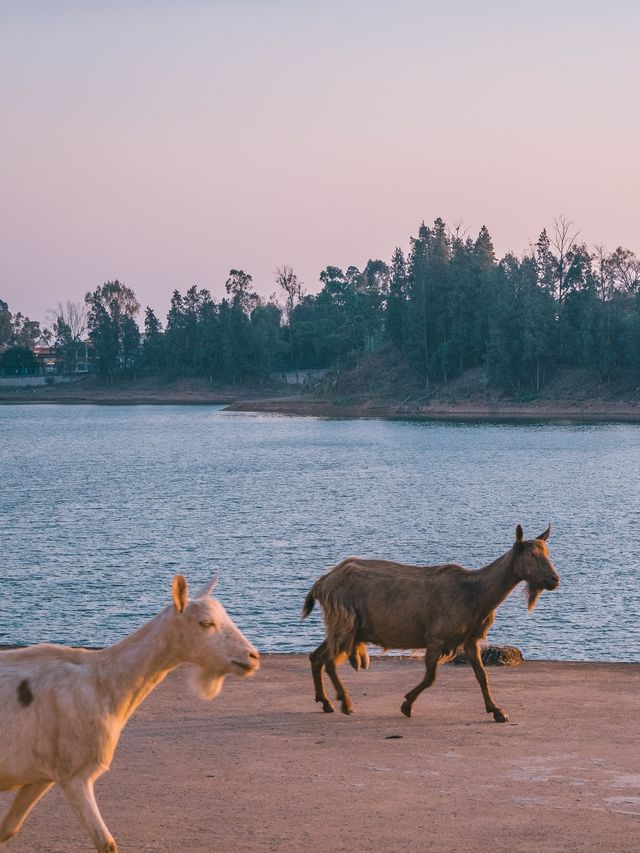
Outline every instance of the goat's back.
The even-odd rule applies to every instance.
[[[323,607],[329,640],[334,651],[347,651],[348,632],[345,627],[350,617],[354,642],[369,642],[388,648],[421,648],[434,633],[445,634],[451,621],[451,611],[465,596],[465,589],[475,573],[455,564],[424,566],[402,564],[391,561],[349,557],[320,578],[312,589],[313,595]],[[336,632],[337,625],[339,636],[332,642],[331,638]]]
[[[79,662],[87,656],[89,650],[54,644],[42,643],[30,646],[4,650],[0,651],[0,668],[7,665],[43,661],[62,661]]]
[[[55,779],[58,772],[72,760],[80,764],[92,760],[96,753],[97,731],[103,728],[95,719],[100,707],[100,701],[91,669],[91,663],[98,653],[61,646],[42,644],[26,648],[0,651],[0,789],[45,778]],[[108,731],[101,744],[111,739]]]

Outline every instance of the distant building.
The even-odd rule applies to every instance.
[[[302,369],[300,370],[284,371],[273,374],[273,378],[284,383],[292,385],[306,385],[316,381],[324,376],[329,371],[326,369]]]
[[[92,372],[92,365],[90,359],[90,351],[91,345],[88,341],[82,342],[82,349],[77,351],[77,360],[66,370],[63,356],[55,347],[49,346],[35,346],[33,351],[37,361],[40,375],[50,376],[64,373],[81,375]]]
[[[49,346],[34,346],[33,352],[39,367],[39,371],[41,375],[53,375],[62,370],[62,362],[60,358],[53,347]]]

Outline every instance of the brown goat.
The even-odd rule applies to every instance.
[[[546,543],[551,527],[535,539],[524,541],[522,527],[516,527],[516,541],[510,550],[486,567],[473,571],[456,564],[428,566],[405,565],[389,561],[348,558],[319,578],[306,597],[301,617],[309,616],[316,600],[322,605],[327,637],[310,655],[316,702],[322,703],[323,711],[330,713],[334,707],[325,693],[322,671],[326,669],[345,714],[353,713],[351,700],[335,669],[348,657],[355,669],[368,665],[367,642],[386,648],[408,649],[425,648],[426,673],[424,679],[406,695],[400,711],[410,718],[414,701],[421,692],[433,684],[439,663],[454,656],[459,648],[463,647],[481,688],[487,712],[498,722],[508,722],[508,714],[493,701],[479,646],[493,623],[496,609],[520,582],[527,582],[529,611],[533,609],[542,591],[556,589],[561,581],[550,560]]]

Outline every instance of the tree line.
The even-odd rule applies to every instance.
[[[174,290],[164,324],[149,305],[145,308],[142,335],[137,320],[141,308],[132,289],[117,281],[108,282],[87,293],[83,303],[60,304],[52,314],[51,329],[44,329],[21,314],[13,315],[0,299],[0,349],[27,348],[39,342],[52,345],[69,371],[81,359],[86,337],[98,372],[110,381],[142,372],[170,377],[199,376],[222,382],[266,379],[279,370],[310,368],[350,369],[368,353],[378,350],[401,356],[424,386],[447,381],[471,367],[485,366],[489,383],[514,393],[539,390],[558,366],[587,367],[598,379],[607,380],[626,370],[640,376],[640,259],[622,246],[609,253],[601,246],[589,248],[569,221],[560,217],[521,258],[509,252],[498,260],[489,231],[483,226],[474,238],[438,218],[429,226],[422,223],[407,252],[397,247],[390,261],[369,260],[364,268],[327,266],[320,275],[320,292],[309,295],[290,266],[277,269],[274,295],[265,299],[254,292],[252,276],[242,270],[231,270],[225,284],[226,297],[216,302],[207,289]]]

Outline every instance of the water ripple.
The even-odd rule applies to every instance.
[[[301,624],[299,610],[309,586],[324,569],[349,554],[385,557],[419,563],[455,561],[478,568],[508,548],[518,521],[531,536],[553,521],[552,555],[563,581],[559,592],[543,595],[536,611],[527,615],[522,596],[513,594],[502,607],[491,635],[494,640],[517,643],[529,658],[640,660],[640,572],[638,568],[640,505],[640,426],[608,424],[460,424],[290,418],[224,412],[218,407],[1,406],[0,411],[0,555],[2,559],[2,595],[0,599],[0,643],[50,641],[95,645],[110,643],[137,627],[168,601],[172,574],[183,571],[195,587],[216,571],[220,577],[219,596],[239,625],[265,651],[309,651],[323,636],[318,614]]]

